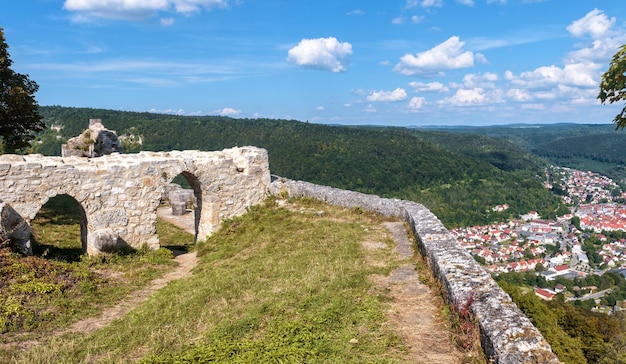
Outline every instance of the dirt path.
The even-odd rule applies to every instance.
[[[412,260],[413,256],[413,247],[407,237],[405,226],[400,222],[388,222],[383,225],[390,231],[397,244],[396,252],[400,260],[406,263],[401,265],[388,276],[376,276],[372,277],[375,283],[387,291],[392,300],[387,314],[390,324],[403,338],[407,346],[410,357],[416,359],[416,363],[446,363],[455,364],[464,362],[465,356],[454,344],[442,318],[440,305],[435,293],[427,286],[420,281]]]
[[[176,256],[175,261],[179,264],[176,269],[164,275],[163,277],[153,280],[147,288],[134,292],[123,301],[112,307],[105,309],[100,316],[88,318],[77,322],[72,325],[66,330],[62,334],[69,332],[88,333],[99,329],[111,323],[112,321],[125,315],[134,308],[147,301],[151,294],[166,286],[169,282],[183,278],[191,275],[191,271],[197,264],[196,252],[190,252]]]
[[[151,294],[166,286],[169,282],[190,276],[192,270],[197,264],[196,252],[192,252],[176,255],[175,260],[179,265],[172,271],[167,273],[162,277],[154,280],[145,288],[141,290],[133,292],[122,301],[116,305],[105,309],[99,316],[84,319],[73,324],[65,330],[54,332],[47,337],[60,336],[69,333],[89,333],[108,325],[114,320],[124,316],[134,308],[148,300]],[[17,347],[25,351],[42,343],[37,340],[27,340],[25,341],[16,341],[0,344],[0,348]]]

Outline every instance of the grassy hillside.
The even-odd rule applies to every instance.
[[[43,107],[41,113],[48,125],[63,125],[60,140],[51,128],[41,135],[41,142],[33,150],[45,154],[59,154],[61,140],[77,135],[86,128],[89,118],[100,118],[107,127],[117,131],[118,135],[130,134],[141,135],[143,142],[141,149],[154,151],[180,149],[218,150],[234,146],[252,145],[268,149],[272,173],[290,178],[388,197],[408,199],[424,203],[449,227],[479,224],[537,210],[546,217],[554,216],[560,206],[559,200],[543,189],[537,176],[542,174],[540,165],[525,152],[511,144],[493,138],[436,133],[403,128],[365,127],[346,127],[312,124],[289,120],[249,119],[235,119],[223,117],[190,117],[105,110],[53,107]],[[512,207],[508,212],[497,214],[490,211],[492,207],[506,202]]]
[[[442,315],[443,306],[434,307],[433,327],[428,330],[428,340],[411,344],[390,321],[394,301],[389,290],[393,283],[382,285],[375,280],[388,275],[400,265],[417,263],[413,261],[400,262],[393,253],[396,244],[380,216],[329,206],[308,200],[277,201],[270,198],[265,206],[252,207],[246,215],[227,221],[208,241],[197,246],[198,264],[189,276],[172,282],[152,295],[125,315],[96,330],[61,331],[90,309],[92,317],[104,308],[121,302],[119,296],[103,295],[99,298],[85,293],[81,296],[65,290],[38,293],[38,305],[32,311],[46,314],[46,320],[31,327],[4,329],[0,353],[4,361],[15,363],[63,363],[86,362],[111,363],[190,363],[207,362],[230,363],[362,363],[366,362],[387,363],[416,362],[415,347],[446,356],[445,362],[484,363],[477,339],[469,352],[458,349],[448,335]],[[139,278],[137,270],[151,268],[150,261],[141,260],[147,253],[111,255],[106,262],[85,261],[65,264],[66,271],[86,273],[79,277],[72,276],[78,285],[87,287],[98,277],[107,274],[117,285],[125,279],[129,288]],[[1,296],[12,300],[16,293],[9,286]],[[83,308],[79,311],[66,301],[72,297]],[[98,290],[107,292],[108,283],[98,281]],[[412,299],[429,300],[428,295],[411,294]],[[34,257],[42,265],[56,262]],[[52,275],[44,271],[41,280]],[[36,314],[32,321],[43,320]],[[143,262],[138,268],[134,261]]]

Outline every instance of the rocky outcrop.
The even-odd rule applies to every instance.
[[[479,325],[482,345],[489,361],[500,364],[540,363],[555,364],[560,362],[541,334],[484,269],[456,241],[434,214],[420,204],[409,201],[381,198],[377,196],[312,184],[305,182],[274,177],[269,191],[275,195],[287,194],[295,197],[300,196],[317,199],[333,205],[349,208],[359,208],[402,219],[408,223],[416,239],[420,252],[427,260],[433,272],[443,287],[446,300],[452,307],[462,307],[469,306]]]
[[[105,128],[100,119],[90,119],[89,128],[76,137],[68,139],[67,143],[62,145],[62,157],[69,157],[73,156],[82,157],[100,157],[105,155],[109,155],[113,153],[123,153],[123,147],[115,131],[109,130]]]

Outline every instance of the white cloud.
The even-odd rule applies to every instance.
[[[495,87],[494,82],[498,80],[498,76],[494,73],[487,72],[483,74],[466,74],[463,79],[463,83],[464,87],[469,88],[481,87],[486,88],[491,88]]]
[[[241,110],[237,110],[233,108],[227,107],[214,111],[219,115],[224,116],[228,116],[237,115],[241,113]]]
[[[474,5],[474,1],[472,0],[457,0],[458,3],[469,6],[473,6]]]
[[[616,21],[615,17],[610,19],[601,11],[594,9],[582,18],[575,21],[566,28],[574,36],[582,38],[587,36],[591,38],[591,44],[587,46],[569,53],[564,61],[567,63],[598,62],[604,64],[608,63],[612,56],[620,46],[626,43],[626,33],[621,29],[615,29],[614,26]]]
[[[323,106],[317,106],[315,109],[319,111],[324,111],[325,109],[325,107]]]
[[[574,37],[581,37],[588,33],[594,39],[598,39],[606,35],[615,23],[616,19],[614,18],[609,19],[603,12],[597,9],[594,9],[588,13],[582,18],[575,21],[566,28]]]
[[[159,12],[176,12],[186,14],[200,11],[201,9],[210,10],[214,8],[223,8],[228,6],[228,0],[105,0],[65,0],[63,7],[68,11],[77,12],[77,19],[84,20],[90,17],[94,17],[110,19],[139,19],[149,17]]]
[[[432,82],[428,83],[418,82],[414,81],[409,83],[409,86],[415,90],[413,91],[420,92],[447,92],[450,90],[446,86],[439,82]]]
[[[401,88],[398,88],[392,91],[373,91],[367,98],[368,101],[379,102],[393,102],[402,101],[407,98],[407,94],[405,90]]]
[[[407,54],[401,58],[399,63],[394,67],[394,71],[407,76],[420,75],[425,76],[442,75],[444,70],[460,69],[474,66],[474,54],[470,51],[463,51],[464,42],[460,41],[459,36],[452,36],[447,40],[429,50],[412,55],[413,54]]]
[[[480,88],[474,89],[460,89],[449,99],[450,103],[455,105],[470,104],[480,104],[484,103],[486,99],[486,95],[484,94],[484,90]]]
[[[365,13],[364,11],[359,9],[355,9],[355,10],[348,12],[347,15],[364,15]]]
[[[184,109],[165,109],[163,110],[157,109],[151,108],[153,109],[148,110],[148,112],[153,113],[164,114],[181,115],[185,115],[187,114]]]
[[[506,4],[507,2],[507,0],[487,0],[488,5],[489,4],[494,3]],[[527,1],[522,1],[525,2]]]
[[[399,17],[393,18],[391,21],[392,24],[397,24],[395,25],[403,24],[405,20],[404,17],[400,16]]]
[[[456,93],[452,96],[443,100],[438,101],[439,104],[448,104],[454,106],[471,106],[486,105],[504,102],[502,92],[501,90],[495,90],[487,91],[482,88],[474,88],[472,89],[458,89]]]
[[[409,108],[413,111],[416,111],[422,108],[425,104],[425,98],[423,97],[414,97],[410,100],[409,104]]]
[[[443,5],[443,0],[424,0],[420,1],[416,1],[418,2],[420,6],[425,7],[442,7]],[[413,1],[408,1],[411,2],[415,2]]]
[[[531,110],[545,110],[545,108],[546,108],[544,104],[536,103],[532,103],[528,104],[522,104],[521,107],[522,109]]]
[[[370,113],[376,113],[377,111],[372,104],[369,104],[364,110],[365,112]]]
[[[161,25],[166,26],[170,26],[174,24],[174,19],[172,18],[161,18],[160,21]]]
[[[347,57],[352,54],[352,48],[351,44],[347,42],[341,43],[333,36],[328,38],[302,39],[298,45],[289,50],[287,60],[291,63],[304,67],[326,70],[333,72],[343,72],[347,70]]]
[[[416,24],[420,22],[425,19],[425,16],[419,16],[415,15],[411,17],[411,21]]]
[[[557,85],[565,85],[583,87],[595,87],[599,84],[598,75],[598,71],[602,66],[598,64],[588,63],[579,63],[575,64],[569,64],[561,68],[554,65],[540,67],[532,71],[523,72],[517,77],[508,72],[504,75],[514,84],[529,89],[543,89],[553,87]]]
[[[442,7],[443,5],[443,0],[407,0],[406,3],[405,8],[409,9],[410,8],[419,7],[417,6],[426,7]]]
[[[530,101],[532,98],[530,94],[525,90],[515,88],[517,89],[511,89],[506,92],[506,96],[513,101],[522,102]]]

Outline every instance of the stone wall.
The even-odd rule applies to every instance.
[[[83,248],[88,254],[96,254],[102,251],[116,250],[127,246],[138,248],[145,244],[151,248],[157,248],[159,244],[156,232],[156,210],[162,199],[166,187],[177,175],[182,174],[193,188],[197,201],[195,214],[196,240],[203,240],[218,227],[223,219],[243,214],[249,206],[262,202],[267,196],[270,180],[267,150],[253,147],[243,147],[214,152],[187,151],[155,152],[121,155],[116,153],[97,158],[61,157],[46,157],[39,155],[0,155],[0,200],[9,205],[28,223],[33,219],[44,204],[54,196],[66,194],[74,198],[83,217],[81,225]]]
[[[411,228],[416,238],[420,252],[427,260],[432,270],[444,289],[447,302],[457,307],[469,305],[479,324],[482,344],[488,359],[500,364],[527,363],[559,363],[558,358],[553,354],[549,345],[540,333],[491,277],[455,240],[434,214],[418,203],[394,199],[387,199],[355,192],[274,177],[270,189],[271,193],[277,195],[285,192],[292,196],[302,196],[317,199],[333,205],[349,208],[356,207],[405,220]]]

